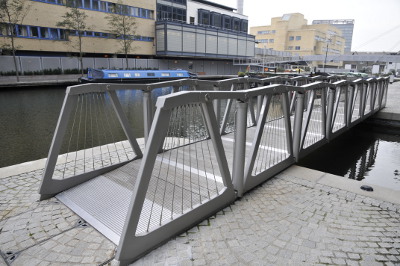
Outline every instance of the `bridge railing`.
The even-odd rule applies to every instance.
[[[111,181],[119,184],[129,176],[126,186],[130,191],[126,200],[130,202],[121,228],[115,241],[118,246],[116,258],[124,264],[130,262],[156,246],[223,208],[247,191],[267,180],[313,150],[329,141],[340,133],[371,115],[385,105],[388,83],[386,79],[343,81],[307,79],[302,78],[292,79],[275,77],[264,79],[241,78],[222,81],[183,80],[145,85],[135,84],[87,84],[68,88],[51,147],[40,191],[42,200],[95,177],[115,169],[129,162],[136,163],[138,167],[124,173],[122,180]],[[148,95],[143,97],[144,128],[149,127],[143,153],[134,132],[136,125],[130,125],[117,92],[139,90]],[[167,95],[158,98],[154,113],[152,94],[156,89],[165,87]],[[115,128],[122,133],[116,137]]]
[[[291,113],[294,113],[293,149],[296,160],[298,160],[325,143],[330,141],[351,127],[361,122],[381,109],[385,106],[387,96],[388,78],[372,78],[367,80],[360,79],[352,81],[341,80],[332,83],[322,82],[316,82],[301,86],[301,89],[296,89],[296,96],[291,104]]]
[[[245,192],[271,177],[294,162],[292,148],[288,92],[290,87],[283,85],[271,85],[262,87],[240,91],[181,92],[159,98],[157,102],[157,109],[140,169],[138,175],[116,258],[121,261],[130,260],[163,241],[175,235],[185,228],[211,215],[234,200],[237,195],[241,196]],[[232,100],[237,102],[235,134],[220,135],[220,127],[213,106],[214,100]],[[247,124],[249,101],[259,96],[263,97],[260,118],[249,136]],[[227,160],[227,154],[233,154],[233,161]],[[148,201],[152,202],[150,207]]]

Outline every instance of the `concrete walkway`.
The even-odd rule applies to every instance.
[[[400,191],[374,186],[374,192],[364,192],[359,187],[364,183],[296,166],[292,166],[285,171],[248,193],[240,200],[143,257],[132,265],[303,265],[326,264],[368,265],[400,265]],[[114,257],[116,246],[70,210],[54,198],[39,202],[38,190],[44,165],[44,160],[32,162],[0,169],[0,265],[101,265],[116,264]],[[399,84],[390,85],[388,107],[382,111],[392,110],[392,99],[396,106],[400,96],[395,100],[391,90],[400,88]]]

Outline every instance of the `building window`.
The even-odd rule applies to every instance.
[[[239,31],[240,29],[240,19],[236,18],[233,18],[232,21],[232,30]]]
[[[271,30],[271,33],[274,34],[276,33],[276,30]]]
[[[28,33],[27,26],[19,25],[17,28],[17,36],[22,37],[28,37]]]
[[[260,43],[268,43],[268,39],[258,39],[257,41]]]
[[[71,30],[67,30],[56,28],[41,27],[35,26],[20,25],[16,25],[16,36],[19,37],[35,39],[61,40],[65,40],[67,39],[66,35],[66,31],[69,32],[69,36],[78,36],[78,31]],[[107,33],[88,31],[81,32],[81,36],[89,37],[106,38],[114,39],[119,37],[115,35]],[[132,36],[134,40],[150,42],[154,41],[154,37],[140,36]],[[5,36],[9,36],[12,34],[9,32],[6,33],[7,25],[5,24],[0,24],[0,35]]]
[[[293,46],[288,46],[288,50],[293,50]]]
[[[301,40],[301,36],[296,36],[296,41]]]
[[[274,39],[269,39],[269,43],[274,43]]]
[[[35,38],[39,38],[39,28],[37,27],[32,27],[31,25],[30,30],[30,37]],[[48,31],[48,28],[42,28],[45,29]],[[43,37],[41,38],[45,38],[47,37]]]
[[[211,25],[218,28],[222,28],[222,15],[220,13],[212,12],[211,13]]]
[[[198,18],[199,24],[204,25],[210,25],[210,11],[202,9],[199,9],[198,12]]]
[[[300,46],[295,46],[295,50],[300,50]]]
[[[69,6],[86,9],[97,11],[112,13],[116,13],[129,16],[133,16],[145,18],[150,19],[154,19],[154,11],[142,8],[133,7],[133,6],[122,5],[111,2],[104,1],[98,0],[33,0],[31,1],[42,2],[52,4],[62,5]],[[179,3],[185,3],[186,5],[186,0],[170,0]],[[138,12],[132,12],[131,9],[136,8]]]
[[[268,34],[271,32],[267,30],[265,31],[258,31],[257,34],[261,35]]]
[[[175,3],[185,5],[186,5],[186,0],[163,0],[168,2]]]
[[[157,19],[160,20],[173,20],[182,22],[186,22],[186,10],[180,8],[169,6],[158,4],[157,7]]]
[[[294,40],[294,36],[289,36],[289,41],[293,41]]]
[[[247,33],[248,31],[248,21],[246,20],[241,20],[241,31]]]
[[[224,29],[231,29],[231,17],[227,15],[223,15],[223,25]]]

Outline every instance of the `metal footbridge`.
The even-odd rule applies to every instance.
[[[337,76],[308,78],[304,77],[291,78],[279,77],[261,79],[249,78],[237,78],[218,81],[182,80],[142,85],[138,84],[90,84],[68,87],[50,150],[40,190],[41,200],[55,196],[118,246],[116,258],[122,265],[126,265],[165,242],[172,237],[188,229],[227,206],[245,193],[291,165],[304,156],[385,107],[388,84],[387,78],[347,80]],[[142,108],[133,108],[135,113],[126,112],[127,106],[132,103],[123,100],[124,95],[132,92],[143,97]],[[142,130],[144,138],[135,138]],[[134,120],[141,116],[143,124]]]

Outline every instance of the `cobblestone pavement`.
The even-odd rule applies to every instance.
[[[315,183],[283,173],[250,192],[230,206],[140,259],[133,265],[303,265],[326,264],[369,265],[400,265],[400,206]],[[114,257],[116,246],[54,198],[39,202],[37,191],[43,170],[39,170],[0,179],[0,265],[99,265],[116,264]]]

